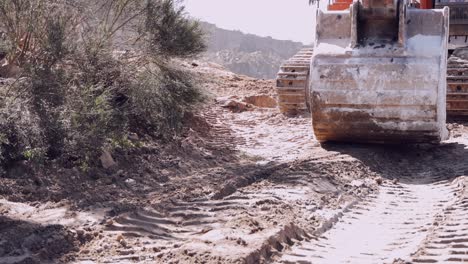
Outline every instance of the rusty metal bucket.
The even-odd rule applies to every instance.
[[[448,24],[448,9],[436,10],[427,10],[411,9],[402,4],[389,11],[388,7],[382,8],[366,9],[366,3],[355,2],[347,11],[318,11],[317,20],[316,40],[311,65],[309,92],[310,104],[312,108],[313,128],[318,141],[341,141],[383,143],[417,143],[440,142],[448,137],[446,126],[446,84]],[[391,12],[396,12],[396,20],[386,19],[392,16]],[[377,15],[383,13],[387,16],[383,18]]]

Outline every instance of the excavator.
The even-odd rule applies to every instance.
[[[305,48],[293,57],[281,65],[277,77],[277,89],[280,111],[286,114],[295,114],[307,111],[311,111],[313,131],[318,141],[342,141],[376,143],[433,143],[447,139],[446,119],[447,115],[464,115],[468,117],[468,62],[468,49],[463,49],[467,41],[468,32],[465,28],[468,21],[468,2],[434,2],[430,0],[421,0],[417,3],[406,0],[335,0],[328,4],[326,10],[317,9],[315,40],[314,46]],[[458,29],[453,25],[461,25]]]

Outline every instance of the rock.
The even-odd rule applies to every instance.
[[[237,244],[244,246],[248,245],[247,244],[246,241],[240,238],[238,238],[236,242],[237,242]]]
[[[244,102],[242,102],[235,100],[229,100],[222,105],[223,108],[227,108],[233,112],[238,113],[246,111],[252,108],[252,105]]]
[[[383,179],[380,177],[379,177],[375,179],[376,183],[379,185],[381,185],[383,183]]]
[[[104,150],[100,158],[101,164],[103,168],[108,169],[113,167],[117,165],[117,164],[114,160],[111,154],[108,150]]]
[[[224,105],[228,103],[229,101],[233,99],[233,97],[219,97],[215,99],[215,101],[217,104]]]
[[[125,239],[120,240],[119,242],[122,246],[126,248],[128,245],[128,244]]]
[[[153,247],[153,251],[157,253],[162,251],[161,250],[161,249],[157,247]]]
[[[115,222],[111,219],[110,218],[107,222],[106,220],[105,226],[109,226],[108,227],[113,225],[114,223]]]
[[[128,185],[132,185],[136,184],[136,180],[129,178],[125,180],[125,183]]]
[[[363,181],[361,180],[352,180],[352,182],[350,184],[351,186],[356,187],[361,187],[365,185]]]

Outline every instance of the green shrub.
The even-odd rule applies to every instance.
[[[62,126],[61,113],[64,108],[64,104],[68,91],[68,83],[65,69],[56,64],[63,60],[67,54],[71,52],[71,47],[67,42],[67,37],[71,32],[67,31],[67,13],[56,13],[54,17],[47,17],[43,19],[44,23],[43,27],[44,33],[40,34],[41,38],[36,43],[37,52],[26,61],[23,66],[29,81],[26,85],[32,107],[31,108],[39,118],[39,124],[45,135],[45,139],[48,143],[47,156],[52,159],[59,157],[63,153],[64,143],[66,132]]]
[[[34,151],[34,157],[32,160],[37,161],[43,159],[43,154],[46,149],[46,144],[44,141],[44,134],[39,125],[39,120],[29,108],[27,98],[22,96],[22,90],[17,86],[12,86],[7,90],[0,90],[1,97],[0,102],[0,168],[5,169],[15,162],[33,157],[28,155],[28,149],[32,155]]]
[[[148,40],[150,54],[158,56],[160,55],[182,57],[191,57],[198,54],[206,49],[206,45],[203,38],[204,34],[198,22],[190,20],[186,18],[185,11],[183,7],[176,6],[173,0],[163,0],[159,1],[148,1],[147,6],[145,24],[145,30]]]
[[[0,165],[5,166],[19,159],[33,160],[38,162],[58,159],[79,167],[84,171],[97,164],[98,157],[104,149],[115,147],[137,147],[126,139],[129,132],[134,132],[167,140],[171,139],[182,129],[184,117],[202,97],[190,75],[171,64],[171,57],[191,57],[204,50],[203,35],[198,24],[187,18],[182,7],[175,4],[173,0],[99,0],[88,5],[86,1],[79,1],[73,6],[67,0],[0,0],[0,28],[7,28],[8,62],[20,66],[22,70],[22,78],[4,95],[0,110]],[[113,54],[113,41],[117,32],[137,28],[143,31],[132,31],[130,35],[137,36],[138,43],[134,48],[148,47],[143,50],[135,51],[132,59],[118,59]],[[96,12],[101,12],[103,16],[95,16]]]
[[[133,85],[133,89],[128,90],[129,103],[127,108],[131,127],[136,129],[142,133],[151,134],[161,138],[169,139],[174,135],[179,132],[182,127],[182,121],[186,113],[193,110],[191,106],[203,98],[189,75],[185,72],[174,68],[159,68],[154,65],[152,69],[147,68],[145,71],[139,73]]]
[[[17,65],[22,67],[26,64],[31,64],[51,62],[61,59],[65,52],[63,44],[66,38],[74,36],[73,31],[78,20],[78,13],[74,6],[67,0],[0,0],[0,28],[4,31],[6,46],[10,48],[7,51],[7,63]],[[47,61],[38,62],[39,58]]]
[[[89,157],[93,159],[99,154],[106,144],[115,138],[121,138],[127,133],[127,121],[123,109],[126,99],[122,102],[118,101],[127,84],[122,75],[122,65],[107,53],[101,50],[85,49],[83,54],[79,54],[76,59],[75,74],[73,77],[74,83],[70,85],[64,115],[68,125],[68,154],[85,158]]]

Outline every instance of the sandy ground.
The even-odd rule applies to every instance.
[[[208,102],[193,119],[194,127],[185,136],[177,151],[151,153],[151,148],[140,156],[150,164],[158,164],[157,171],[144,173],[145,169],[136,168],[143,176],[113,172],[105,178],[89,179],[78,189],[79,195],[72,191],[60,192],[64,185],[55,184],[57,199],[34,197],[36,189],[23,189],[19,192],[6,187],[21,184],[23,179],[10,178],[1,179],[5,190],[0,189],[0,263],[386,263],[462,261],[468,249],[468,233],[464,231],[466,199],[465,176],[468,172],[467,154],[468,129],[459,124],[450,124],[452,135],[448,142],[437,146],[386,146],[343,144],[319,144],[314,140],[309,116],[287,117],[280,114],[274,105],[274,82],[267,80],[258,80],[233,74],[214,64],[199,63],[197,67],[186,65],[202,78],[209,97]],[[161,153],[167,153],[170,158],[160,160]],[[228,104],[233,101],[241,105],[242,109]]]

